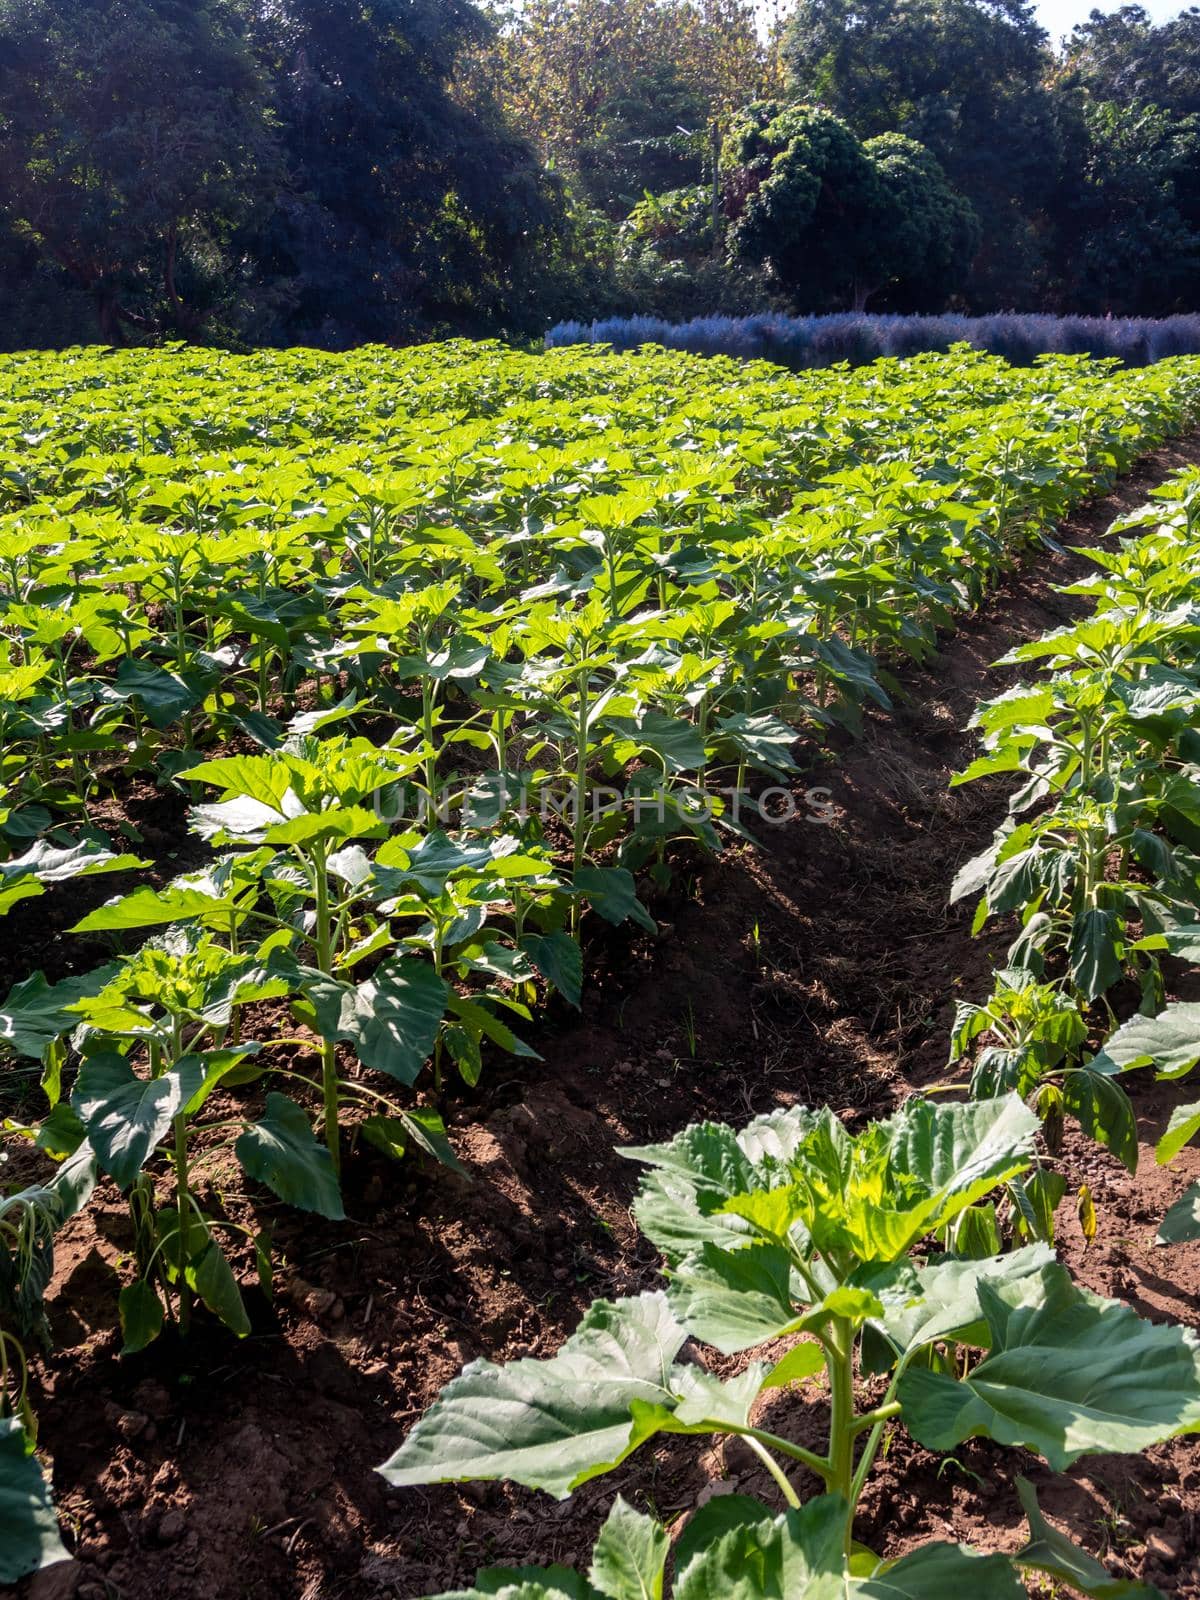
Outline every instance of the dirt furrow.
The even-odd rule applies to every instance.
[[[618,1488],[665,1514],[686,1508],[711,1477],[772,1498],[749,1456],[671,1444],[563,1504],[496,1485],[391,1493],[373,1471],[440,1387],[470,1358],[551,1352],[590,1299],[653,1285],[658,1266],[627,1215],[635,1174],[613,1147],[666,1135],[702,1115],[738,1122],[777,1103],[830,1103],[851,1122],[878,1113],[941,1070],[954,998],[985,991],[995,946],[971,939],[965,916],[945,903],[956,866],[986,843],[1004,808],[1003,785],[947,786],[972,747],[964,726],[976,701],[1008,681],[989,664],[1007,648],[1075,614],[1075,602],[1053,590],[1085,569],[1078,555],[1033,553],[923,668],[904,671],[896,710],[868,717],[863,737],[806,752],[795,819],[693,871],[660,907],[661,936],[632,944],[622,930],[597,948],[582,1015],[557,1014],[540,1034],[541,1065],[496,1068],[478,1103],[461,1108],[453,1136],[474,1180],[398,1170],[365,1157],[351,1166],[350,1223],[339,1229],[245,1202],[245,1219],[274,1223],[282,1257],[277,1314],[261,1305],[254,1335],[235,1347],[221,1334],[121,1361],[113,1328],[126,1210],[114,1190],[66,1234],[52,1307],[57,1342],[37,1401],[61,1507],[77,1534],[79,1600],[409,1598],[468,1580],[481,1563],[580,1559]],[[1161,1448],[1146,1462],[1087,1463],[1043,1502],[1082,1542],[1187,1600],[1200,1596],[1193,1560],[1200,1481],[1197,1449],[1188,1443]],[[1098,1191],[1102,1237],[1086,1258],[1077,1229],[1067,1225],[1063,1246],[1088,1282],[1155,1312],[1195,1321],[1200,1245],[1153,1253],[1154,1223],[1198,1166],[1193,1159],[1167,1177],[1149,1165],[1133,1182],[1107,1157],[1069,1146],[1072,1175]],[[949,1469],[899,1438],[865,1504],[864,1530],[889,1549],[946,1534],[985,1546],[1016,1542],[1019,1520],[1009,1480],[1033,1460],[971,1445]],[[1112,494],[1088,504],[1059,533],[1066,544],[1090,544],[1163,477],[1200,457],[1200,435],[1153,453]],[[1136,1102],[1149,1139],[1169,1104],[1151,1085]],[[786,1401],[798,1437],[820,1425],[820,1404]],[[820,822],[802,796],[816,786],[829,791],[833,822]]]

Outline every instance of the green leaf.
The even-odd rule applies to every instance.
[[[1049,1265],[1014,1284],[979,1285],[980,1300],[989,1329],[990,1353],[962,1382],[933,1371],[909,1369],[898,1386],[905,1422],[919,1442],[936,1451],[950,1451],[967,1438],[982,1435],[1008,1445],[1021,1445],[1039,1452],[1060,1472],[1084,1455],[1101,1452],[1132,1453],[1200,1425],[1200,1346],[1190,1330],[1142,1322],[1130,1308],[1075,1287],[1064,1267]]]
[[[1190,1241],[1200,1238],[1200,1182],[1192,1184],[1168,1210],[1156,1234],[1156,1243],[1163,1245]]]
[[[109,1053],[85,1058],[70,1102],[86,1127],[89,1142],[101,1167],[124,1189],[137,1177],[149,1155],[169,1132],[173,1121],[201,1086],[203,1073],[197,1057],[186,1057],[174,1068],[153,1079],[139,1078],[125,1056]]]
[[[41,972],[37,972],[13,987],[0,1008],[0,1039],[17,1054],[35,1060],[41,1060],[46,1047],[63,1034],[72,1031],[78,1024],[80,1018],[69,1009],[78,1001],[98,995],[116,973],[116,967],[110,964],[81,977],[71,977],[51,986]]]
[[[72,927],[71,932],[113,931],[163,925],[230,909],[235,902],[192,889],[174,886],[160,891],[143,885],[125,896],[109,902],[86,916]]]
[[[814,1340],[799,1340],[771,1369],[764,1380],[763,1389],[782,1388],[817,1375],[825,1369],[826,1359],[822,1346]]]
[[[1016,1478],[1017,1492],[1030,1526],[1030,1541],[1011,1558],[1020,1566],[1030,1568],[1068,1586],[1073,1591],[1092,1600],[1163,1600],[1156,1587],[1116,1577],[1046,1521],[1040,1510],[1033,1485],[1021,1475]]]
[[[650,933],[657,932],[657,924],[637,898],[635,880],[627,869],[616,867],[585,867],[579,868],[574,875],[573,888],[576,894],[585,897],[592,908],[606,921],[613,925],[619,925],[630,918]]]
[[[153,1287],[143,1279],[138,1279],[121,1289],[118,1299],[119,1318],[123,1337],[122,1355],[131,1355],[145,1348],[161,1333],[164,1318],[163,1307]]]
[[[963,1259],[951,1256],[936,1258],[919,1268],[904,1267],[891,1285],[881,1284],[876,1289],[884,1305],[884,1316],[872,1320],[900,1355],[911,1353],[937,1340],[952,1339],[964,1343],[986,1343],[988,1337],[980,1287],[1017,1283],[1054,1262],[1053,1251],[1039,1243],[987,1260]]]
[[[1102,1054],[1095,1062],[1109,1063],[1121,1070],[1129,1070],[1148,1065],[1154,1065],[1160,1078],[1172,1079],[1184,1076],[1200,1059],[1200,1002],[1176,1002],[1167,1006],[1157,1017],[1135,1016],[1115,1031],[1105,1042]]]
[[[187,1269],[188,1281],[205,1305],[219,1320],[239,1337],[245,1337],[251,1332],[251,1326],[239,1288],[229,1263],[216,1241],[210,1238],[198,1257]]]
[[[822,1494],[799,1509],[774,1518],[765,1515],[761,1521],[738,1523],[692,1553],[684,1566],[677,1566],[674,1600],[763,1600],[767,1596],[785,1597],[789,1600],[846,1600],[843,1542],[847,1509],[843,1499]]]
[[[289,1205],[336,1221],[344,1218],[342,1200],[329,1151],[316,1141],[307,1115],[299,1105],[280,1093],[268,1093],[264,1113],[257,1123],[248,1126],[235,1143],[235,1152],[245,1171],[253,1179],[263,1183]]]
[[[1174,1159],[1187,1144],[1200,1133],[1200,1102],[1192,1102],[1173,1108],[1167,1128],[1156,1146],[1156,1163],[1163,1166]]]
[[[1086,1134],[1109,1149],[1131,1173],[1136,1172],[1139,1148],[1136,1119],[1127,1095],[1111,1076],[1091,1070],[1089,1065],[1066,1072],[1061,1083],[1065,1108],[1075,1117]]]
[[[1078,915],[1073,924],[1070,945],[1070,960],[1072,981],[1088,1000],[1095,1000],[1119,982],[1124,973],[1119,953],[1121,921],[1114,912],[1093,908]]]
[[[633,1404],[655,1408],[674,1404],[668,1386],[671,1365],[686,1337],[661,1295],[648,1294],[614,1303],[596,1302],[558,1353],[547,1361],[523,1359],[502,1367],[475,1360],[442,1393],[380,1472],[395,1487],[471,1479],[507,1478],[563,1499],[581,1484],[619,1464],[640,1441],[633,1426]]]
[[[743,1217],[721,1211],[740,1196],[763,1194],[773,1184],[790,1184],[790,1174],[783,1165],[815,1123],[813,1114],[802,1107],[753,1120],[739,1135],[725,1125],[708,1122],[690,1125],[666,1145],[622,1148],[618,1153],[651,1166],[654,1170],[643,1179],[635,1212],[640,1228],[673,1264],[708,1241],[728,1244],[751,1237],[752,1227]]]
[[[618,1496],[598,1536],[589,1574],[592,1585],[609,1600],[662,1600],[665,1565],[670,1547],[670,1540],[664,1528],[652,1518],[634,1510],[622,1497]]]
[[[852,1583],[848,1592],[856,1600],[961,1600],[964,1594],[973,1600],[1026,1600],[1027,1592],[1007,1555],[984,1553],[963,1545],[940,1543],[924,1546],[888,1565],[882,1573]]]
[[[64,1159],[74,1153],[87,1135],[79,1116],[67,1102],[60,1101],[39,1126],[36,1137],[36,1146],[57,1160]]]
[[[152,866],[152,861],[127,854],[118,854],[95,839],[84,839],[73,845],[61,847],[54,846],[47,839],[40,839],[22,856],[0,863],[0,883],[30,877],[42,884],[55,884],[79,877],[114,873]]]
[[[0,1583],[15,1583],[23,1577],[59,1562],[72,1559],[62,1543],[48,1487],[19,1420],[14,1417],[0,1418]]]
[[[582,991],[582,953],[578,942],[565,932],[557,932],[546,935],[526,934],[519,940],[519,947],[543,978],[557,989],[572,1006],[579,1010]]]
[[[687,721],[650,708],[635,720],[621,717],[603,718],[618,734],[614,747],[616,758],[624,764],[642,751],[650,751],[659,757],[666,771],[672,773],[698,770],[705,765],[705,745],[696,726]]]
[[[758,1241],[740,1249],[724,1249],[711,1242],[679,1262],[668,1283],[667,1298],[675,1315],[691,1334],[730,1356],[794,1330],[799,1314],[793,1302],[792,1269],[789,1253],[783,1246]],[[797,1283],[795,1293],[803,1294]]]
[[[415,1082],[433,1048],[449,995],[449,988],[429,963],[418,957],[394,957],[382,963],[370,979],[356,987],[314,974],[308,982],[308,995],[313,1004],[319,1029],[325,1040],[351,1042],[362,1064],[382,1071],[408,1086]]]
[[[122,698],[134,698],[140,702],[145,714],[156,728],[163,729],[200,704],[204,699],[212,680],[211,676],[197,672],[176,673],[154,665],[127,658],[121,661],[115,676],[115,692]]]
[[[466,1169],[455,1155],[449,1141],[443,1119],[435,1110],[423,1107],[413,1107],[401,1113],[400,1119],[416,1145],[440,1164],[459,1173],[465,1173]]]
[[[777,717],[769,714],[736,714],[718,719],[713,742],[719,750],[729,747],[753,766],[770,774],[781,777],[798,770],[791,753],[800,736],[797,730]]]

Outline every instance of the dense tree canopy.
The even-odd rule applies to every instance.
[[[0,187],[17,232],[35,244],[95,301],[103,337],[118,337],[123,323],[186,334],[195,332],[236,269],[233,240],[283,177],[270,125],[267,95],[246,37],[243,17],[220,0],[8,0],[0,9]]]
[[[1075,29],[1067,47],[1065,67],[1075,82],[1083,86],[1092,100],[1132,106],[1155,105],[1175,117],[1200,114],[1200,8],[1194,6],[1157,26],[1141,6],[1127,3],[1108,15],[1094,10],[1089,20]]]
[[[184,336],[246,343],[396,341],[449,331],[535,334],[557,318],[640,312],[669,316],[850,306],[1154,313],[1195,309],[1200,298],[1200,6],[1158,24],[1137,4],[1093,16],[1062,44],[1048,39],[1025,0],[695,0],[0,0],[0,340],[10,347],[98,335],[109,340]]]
[[[917,140],[934,154],[953,186],[967,196],[981,220],[983,249],[973,272],[973,294],[982,309],[1002,302],[1006,285],[1038,280],[1043,237],[1048,227],[1059,140],[1055,103],[1043,83],[1047,67],[1046,38],[1026,0],[801,0],[785,33],[782,54],[795,95],[818,100],[846,119],[861,137],[896,131]]]
[[[732,238],[738,253],[768,265],[774,279],[799,302],[818,310],[862,306],[886,288],[924,308],[936,307],[965,276],[979,236],[972,208],[950,187],[936,160],[924,147],[903,135],[886,134],[861,142],[842,119],[819,107],[762,102],[749,106],[736,120],[726,149],[727,187],[736,216]]]

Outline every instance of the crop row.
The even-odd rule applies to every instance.
[[[139,1351],[168,1325],[185,1334],[199,1302],[239,1335],[250,1328],[234,1263],[251,1257],[269,1290],[270,1242],[226,1218],[201,1176],[222,1148],[288,1204],[338,1220],[342,1158],[359,1142],[454,1162],[438,1107],[451,1073],[474,1085],[491,1050],[533,1056],[520,1034],[547,989],[580,1003],[584,915],[654,927],[643,901],[684,849],[715,850],[756,811],[748,784],[795,779],[794,743],[889,699],[888,659],[930,655],[939,633],[1073,503],[1198,413],[1200,369],[1186,360],[1131,374],[1071,359],[1020,372],[972,352],[808,379],[675,357],[521,356],[493,347],[449,346],[411,352],[233,357],[200,352],[19,358],[6,372],[0,552],[2,758],[0,912],[78,878],[153,870],[127,816],[103,833],[96,820],[139,774],[179,797],[200,864],[165,883],[145,881],[83,915],[74,932],[111,941],[113,960],[55,983],[32,971],[0,1005],[8,1055],[37,1063],[48,1114],[7,1126],[61,1165],[49,1182],[0,1200],[0,1370],[10,1413],[0,1438],[0,1482],[28,1515],[0,1580],[55,1557],[58,1536],[29,1446],[25,1348],[41,1334],[55,1232],[105,1175],[129,1197],[136,1273],[119,1294],[124,1350]],[[280,1045],[298,1047],[311,1070],[282,1064]]]
[[[1023,669],[1022,681],[977,710],[983,753],[955,782],[1001,775],[1016,780],[1004,821],[987,849],[963,867],[953,887],[954,900],[978,895],[975,928],[997,917],[1014,916],[1020,925],[986,1001],[961,1003],[955,1022],[950,1065],[973,1055],[970,1089],[975,1096],[1015,1091],[1035,1105],[1052,1142],[1068,1114],[1134,1172],[1139,1155],[1135,1116],[1119,1080],[1125,1072],[1153,1065],[1161,1079],[1183,1079],[1200,1060],[1200,1004],[1165,1000],[1164,963],[1200,962],[1200,474],[1192,469],[1166,482],[1144,509],[1114,524],[1120,546],[1084,551],[1100,572],[1064,590],[1096,601],[1084,618],[1015,648],[1000,664]],[[1166,1243],[1200,1236],[1200,1185],[1193,1185],[1166,1217],[1160,1239]],[[1176,1107],[1156,1156],[1167,1163],[1200,1131],[1199,1101]]]
[[[1057,1472],[1092,1454],[1137,1451],[1200,1427],[1200,1342],[1190,1330],[1142,1321],[1127,1307],[1079,1288],[1053,1255],[1054,1215],[1067,1187],[1054,1162],[1065,1111],[1134,1170],[1138,1129],[1116,1075],[1145,1065],[1178,1080],[1200,1061],[1200,1005],[1163,1002],[1162,960],[1200,958],[1200,773],[1195,712],[1200,703],[1200,472],[1175,478],[1115,531],[1148,530],[1112,549],[1087,550],[1102,574],[1067,590],[1098,601],[1090,616],[1016,648],[999,663],[1041,670],[978,710],[986,750],[961,781],[1002,773],[1022,780],[994,844],[959,873],[954,897],[982,892],[975,924],[1016,912],[1022,925],[988,1003],[959,1005],[950,1064],[976,1050],[968,1101],[946,1106],[916,1095],[894,1116],[851,1136],[830,1110],[783,1109],[742,1129],[693,1124],[668,1144],[621,1152],[648,1168],[635,1207],[637,1222],[666,1262],[666,1291],[592,1305],[575,1333],[552,1359],[473,1364],[452,1381],[381,1471],[395,1487],[501,1478],[563,1497],[668,1434],[741,1439],[766,1471],[777,1505],[740,1493],[698,1504],[679,1535],[617,1496],[586,1569],[492,1569],[444,1600],[632,1600],[669,1591],[679,1600],[787,1596],[940,1599],[964,1591],[1007,1600],[1062,1584],[1080,1596],[1152,1600],[1158,1589],[1113,1575],[1044,1519],[1031,1481],[1016,1478],[1029,1538],[1010,1554],[932,1542],[889,1562],[855,1539],[856,1511],[881,1450],[901,1426],[928,1450],[951,1452],[975,1436],[1037,1453]],[[828,1446],[814,1450],[778,1394],[799,1389],[826,1403]],[[1193,1185],[1162,1221],[1160,1245],[1200,1237],[1200,1185]],[[1177,1107],[1156,1154],[1165,1163],[1200,1131],[1200,1104]],[[1139,1014],[1116,1027],[1112,1002],[1140,994]],[[1080,1218],[1089,1237],[1096,1221],[1085,1190]]]

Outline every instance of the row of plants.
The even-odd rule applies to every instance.
[[[1135,1172],[1139,1147],[1134,1109],[1119,1080],[1125,1072],[1152,1066],[1161,1080],[1181,1080],[1200,1062],[1200,1004],[1166,1000],[1165,964],[1200,960],[1200,610],[1200,474],[1192,468],[1158,488],[1147,506],[1113,525],[1120,544],[1082,552],[1100,571],[1064,589],[1096,603],[1079,621],[1017,647],[999,664],[1022,669],[1019,683],[980,706],[974,718],[983,752],[955,782],[1003,776],[1015,782],[1006,816],[989,847],[961,869],[952,890],[955,901],[977,896],[976,931],[995,918],[1015,918],[1019,927],[985,1001],[960,1003],[954,1025],[950,1065],[970,1061],[970,1093],[985,1096],[1013,1090],[1034,1105],[1053,1140],[1067,1115]],[[1200,1101],[1178,1105],[1156,1149],[1157,1161],[1167,1163],[1200,1131]],[[1163,1242],[1200,1237],[1200,1185],[1192,1185],[1163,1220]]]
[[[31,971],[0,1004],[0,1033],[13,1083],[38,1075],[47,1113],[12,1115],[4,1126],[60,1165],[50,1182],[8,1197],[0,1218],[3,1582],[62,1554],[33,1449],[25,1360],[41,1335],[55,1231],[106,1177],[128,1196],[135,1272],[119,1294],[123,1349],[138,1352],[167,1328],[185,1335],[199,1304],[239,1336],[251,1326],[237,1271],[247,1262],[270,1291],[268,1234],[229,1217],[209,1177],[229,1158],[290,1206],[339,1220],[341,1162],[360,1145],[455,1162],[440,1111],[452,1075],[474,1086],[491,1051],[533,1056],[521,1034],[548,993],[579,1005],[585,918],[655,927],[644,902],[684,849],[714,850],[756,812],[747,783],[793,778],[796,739],[857,720],[864,700],[888,704],[888,658],[929,655],[942,629],[1070,505],[1197,414],[1200,370],[1184,361],[1133,374],[1072,360],[1021,373],[969,352],[806,382],[666,357],[534,360],[492,346],[330,357],[301,352],[242,358],[193,351],[17,359],[0,423],[21,450],[4,463],[0,536],[2,912],[81,877],[152,872],[127,811],[105,832],[95,820],[138,777],[177,797],[202,865],[135,883],[75,922],[80,939],[108,941],[112,959],[52,982]]]
[[[1109,1600],[1159,1596],[1155,1587],[1115,1576],[1044,1519],[1031,1481],[1015,1479],[1029,1537],[1010,1553],[935,1541],[888,1560],[856,1539],[857,1509],[897,1428],[934,1452],[951,1452],[973,1437],[1037,1453],[1059,1473],[1092,1453],[1131,1453],[1200,1428],[1200,1341],[1191,1329],[1141,1320],[1126,1306],[1080,1288],[1054,1256],[1054,1214],[1068,1187],[1056,1164],[1064,1112],[1135,1170],[1138,1127],[1116,1075],[1144,1065],[1180,1079],[1200,1060],[1200,1006],[1164,1002],[1163,960],[1200,958],[1200,784],[1197,769],[1200,471],[1171,479],[1143,510],[1116,523],[1121,548],[1085,551],[1102,571],[1067,591],[1097,599],[1091,615],[1013,650],[1001,663],[1042,669],[978,710],[985,750],[959,781],[1010,773],[1021,780],[996,841],[957,876],[955,899],[981,893],[974,927],[1015,912],[1021,927],[986,1004],[959,1004],[950,1064],[974,1054],[968,1101],[951,1105],[914,1095],[897,1114],[852,1136],[831,1110],[783,1109],[742,1129],[699,1123],[666,1144],[621,1152],[646,1167],[634,1214],[665,1263],[666,1290],[591,1306],[576,1332],[550,1360],[476,1361],[449,1385],[380,1472],[396,1487],[500,1478],[563,1498],[669,1435],[741,1439],[774,1487],[774,1504],[739,1493],[706,1498],[673,1530],[617,1496],[586,1568],[493,1568],[441,1600],[614,1600],[864,1596],[934,1600],[969,1590],[993,1600],[1058,1590]],[[1200,1237],[1200,1185],[1192,1185],[1162,1222],[1160,1245]],[[1200,1131],[1200,1105],[1177,1107],[1156,1152],[1165,1163]],[[797,1438],[796,1390],[828,1410],[824,1452]],[[1127,992],[1141,997],[1136,1017],[1116,1023]],[[1084,1234],[1095,1230],[1085,1194]]]
[[[1028,363],[1047,353],[1088,354],[1138,365],[1200,351],[1200,319],[1191,314],[1154,319],[999,313],[983,316],[848,312],[803,316],[763,311],[749,316],[709,315],[676,322],[646,314],[557,323],[544,337],[548,348],[601,344],[625,351],[652,345],[704,355],[770,360],[795,369],[818,369],[843,361],[865,364],[882,358],[945,350],[962,343],[1018,363]]]

